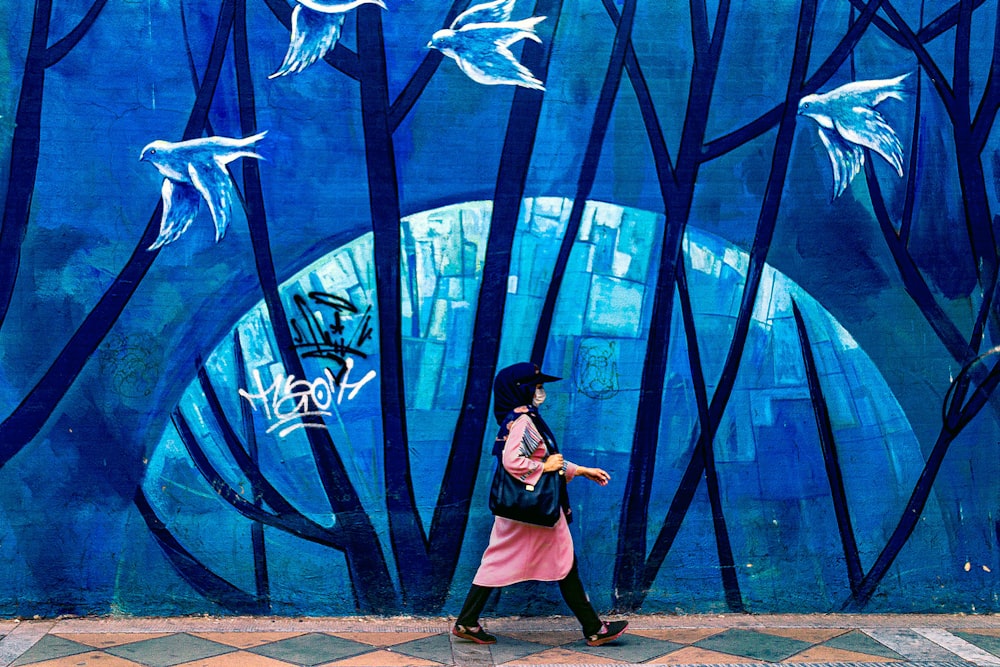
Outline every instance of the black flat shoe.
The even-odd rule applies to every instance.
[[[484,631],[482,627],[478,626],[471,628],[457,624],[452,629],[452,634],[458,637],[472,641],[478,644],[491,644],[496,643],[497,639],[496,637]]]
[[[624,634],[628,626],[628,621],[612,621],[603,625],[601,631],[586,638],[586,642],[588,646],[599,646],[617,639]]]

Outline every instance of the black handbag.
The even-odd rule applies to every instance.
[[[489,501],[490,510],[494,515],[518,521],[542,526],[551,527],[559,520],[564,477],[555,471],[543,472],[537,483],[533,485],[527,484],[514,477],[506,470],[498,456],[497,465],[491,487]]]

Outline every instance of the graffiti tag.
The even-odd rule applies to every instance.
[[[247,400],[256,412],[259,403],[267,420],[273,422],[265,432],[269,433],[278,430],[279,437],[284,437],[299,428],[326,428],[322,422],[302,421],[302,417],[319,417],[332,415],[329,409],[335,402],[340,406],[346,392],[347,400],[352,400],[361,388],[376,376],[376,372],[370,369],[361,380],[353,383],[349,381],[350,373],[354,365],[354,359],[346,357],[342,372],[336,376],[329,368],[324,369],[323,374],[310,381],[305,379],[299,380],[293,375],[277,375],[269,387],[264,386],[259,370],[252,370],[257,393],[252,393],[242,388],[238,389],[240,396]]]
[[[371,324],[371,305],[363,313],[348,299],[324,292],[313,291],[308,293],[308,299],[298,293],[292,298],[299,316],[289,319],[293,335],[293,347],[302,358],[320,358],[334,362],[338,369],[336,376],[339,382],[345,372],[347,360],[352,357],[366,358],[363,345],[372,338],[373,332]],[[358,320],[349,332],[345,318]],[[352,317],[360,314],[360,319]]]
[[[614,349],[614,342],[594,341],[589,341],[579,347],[577,363],[579,369],[578,376],[578,386],[581,393],[593,399],[604,400],[610,399],[619,393],[620,387],[619,376]]]
[[[99,350],[99,361],[102,373],[111,374],[113,391],[126,398],[143,398],[149,396],[155,387],[157,376],[156,356],[152,347],[139,340],[131,339],[121,334],[113,334]]]

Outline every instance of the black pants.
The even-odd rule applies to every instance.
[[[602,622],[590,603],[579,576],[576,561],[566,577],[558,582],[562,594],[567,604],[582,626],[584,635],[596,634],[602,626]],[[468,627],[474,627],[479,625],[479,616],[494,588],[472,584],[456,623]]]

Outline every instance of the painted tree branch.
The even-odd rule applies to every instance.
[[[859,611],[866,605],[917,525],[928,500],[935,480],[951,443],[987,403],[1000,382],[1000,363],[993,366],[965,404],[950,391],[946,397],[944,423],[936,442],[927,459],[909,500],[902,512],[896,527],[874,563],[850,599],[841,606],[846,611]],[[969,363],[954,380],[952,386],[968,382],[968,371],[988,356],[993,356],[998,350],[994,349]]]
[[[435,49],[430,49],[400,93],[392,103],[389,112],[389,127],[394,132],[409,113],[417,102],[443,60],[444,56],[441,52]],[[448,12],[444,21],[444,25],[450,25],[454,20],[469,4],[469,0],[455,0]]]
[[[718,424],[734,385],[751,320],[758,287],[766,264],[766,259],[775,228],[788,168],[796,123],[798,101],[801,96],[806,75],[815,20],[816,0],[802,2],[785,108],[775,143],[769,176],[762,203],[754,240],[749,253],[749,264],[733,338],[712,402],[710,410],[714,424]]]
[[[994,42],[990,68],[983,94],[972,123],[972,134],[981,155],[1000,107],[1000,13],[994,21]]]
[[[911,236],[915,210],[918,160],[916,158],[922,135],[920,122],[923,87],[921,83],[922,77],[916,77],[914,100],[914,116],[911,131],[910,149],[909,154],[911,158],[907,166],[905,178],[905,194],[898,234],[894,232],[892,235],[904,249],[908,247]]]
[[[487,424],[493,378],[497,369],[504,308],[510,271],[512,248],[543,102],[543,92],[518,86],[513,95],[493,198],[493,208],[472,335],[467,376],[461,405],[431,525],[430,542],[434,547],[442,578],[450,582],[453,577],[466,527]],[[547,75],[552,43],[562,11],[563,0],[539,0],[533,14],[550,17],[543,23],[549,27],[547,34],[540,35],[542,43],[526,42],[521,55],[521,63],[543,81]]]
[[[805,322],[797,303],[793,299],[792,306],[814,414],[824,462],[842,546],[850,589],[856,592],[864,575],[850,514],[849,503],[847,498],[829,410],[824,395]]]
[[[801,94],[815,93],[834,75],[848,57],[877,16],[877,12],[882,0],[870,0],[863,9],[833,50],[807,81]],[[708,162],[728,153],[761,136],[775,126],[780,121],[785,104],[783,101],[756,119],[737,129],[707,143],[703,152],[703,161]]]
[[[942,72],[934,59],[917,36],[895,9],[890,0],[883,0],[882,8],[893,24],[887,28],[884,23],[875,20],[875,25],[881,29],[883,33],[890,37],[897,36],[901,45],[911,51],[916,57],[921,66],[926,70],[928,77],[933,84],[948,114],[954,122],[955,106],[955,94],[952,88],[947,83],[948,79]],[[862,4],[863,0],[848,0],[856,7]]]
[[[730,612],[745,612],[723,507],[718,474],[715,461],[714,438],[704,438],[698,437],[694,458],[700,458],[704,472],[711,511],[725,599]],[[718,427],[711,426],[707,386],[703,371],[694,314],[687,282],[685,265],[682,261],[678,267],[677,288],[683,319],[689,359],[689,364],[698,412],[699,432],[703,433],[710,430],[717,431]],[[646,577],[655,576],[653,569],[646,568],[643,591],[651,588],[653,580]],[[658,574],[659,565],[654,569]]]
[[[47,50],[47,58],[45,66],[47,68],[56,64],[72,51],[96,21],[102,11],[107,4],[107,0],[95,0],[91,6],[75,27],[64,37],[52,45]]]
[[[927,44],[956,27],[958,21],[962,0],[960,0],[927,24],[914,35],[918,43]],[[902,31],[895,28],[893,24],[880,16],[875,16],[872,23],[890,39],[906,49],[908,42]],[[972,7],[977,8],[984,4],[986,0],[975,0]],[[849,0],[856,8],[861,0]],[[923,2],[921,8],[921,21],[923,12]]]
[[[939,339],[945,346],[953,358],[962,363],[975,356],[975,352],[970,346],[969,342],[938,303],[901,238],[897,235],[883,197],[875,172],[870,154],[865,161],[865,174],[874,214],[897,267],[905,289]]]
[[[146,497],[140,486],[134,497],[134,503],[154,538],[173,566],[190,585],[201,595],[212,602],[235,613],[250,614],[266,613],[267,609],[260,605],[259,601],[228,581],[214,573],[181,544],[158,515]]]
[[[401,258],[399,194],[393,141],[389,121],[389,95],[382,24],[379,7],[367,4],[357,10],[358,35],[357,40],[361,66],[361,104],[368,180],[369,200],[373,229],[380,365],[380,386],[386,503],[391,543],[399,576],[403,603],[421,611],[426,610],[426,596],[435,594],[436,573],[428,556],[427,539],[416,504],[411,473],[406,414],[404,364],[402,351]]]
[[[201,86],[195,61],[187,26],[187,22],[183,2],[178,2],[178,8],[185,53],[192,82],[192,86],[194,90],[199,90]],[[216,135],[215,134],[210,120],[206,118],[205,127],[205,132],[210,136]],[[227,170],[231,169],[227,164]]]
[[[675,276],[681,259],[681,246],[694,193],[714,86],[728,19],[729,2],[721,2],[718,8],[711,42],[697,41],[694,46],[700,53],[695,57],[674,178],[658,170],[661,191],[666,213],[666,225],[657,272],[648,342],[641,376],[636,420],[619,526],[617,557],[614,572],[614,607],[629,610],[638,608],[645,593],[642,588],[646,557],[646,540],[648,505],[654,479],[655,458],[662,406],[662,395],[666,372],[674,297]]]
[[[279,516],[264,510],[252,501],[245,498],[228,483],[211,462],[191,428],[189,423],[178,408],[173,412],[172,422],[177,433],[197,470],[218,496],[245,518],[279,529],[298,538],[343,551],[343,545],[333,537],[332,531],[308,520],[302,520],[294,515]]]
[[[917,38],[920,43],[926,44],[938,37],[954,28],[959,19],[959,14],[964,0],[960,0],[951,7],[918,31]],[[972,4],[973,9],[977,8],[984,4],[986,0],[975,0]]]
[[[656,172],[661,183],[661,191],[668,183],[672,188],[677,186],[675,170],[649,88],[630,40],[626,45],[625,56],[625,65],[631,86],[636,96],[639,108],[654,161]],[[613,23],[617,26],[622,18],[612,0],[602,0],[606,10]]]
[[[963,195],[962,200],[966,217],[966,223],[974,254],[975,267],[982,286],[987,289],[995,283],[998,270],[998,253],[980,154],[974,141],[969,97],[970,80],[969,63],[971,44],[971,7],[966,0],[963,5],[955,37],[955,71],[952,85],[955,92],[953,112],[949,114],[953,127],[959,179]]]
[[[964,363],[976,354],[993,308],[998,276],[997,250],[980,156],[981,148],[975,138],[977,123],[992,126],[995,116],[986,116],[987,110],[981,105],[975,123],[971,120],[969,101],[969,60],[971,21],[974,4],[963,0],[946,13],[956,26],[955,52],[956,56],[955,93],[951,92],[945,81],[934,81],[949,113],[955,139],[959,180],[962,188],[968,234],[973,247],[975,269],[979,277],[982,300],[970,339],[966,342],[955,326],[936,303],[909,253],[907,246],[912,222],[920,116],[921,87],[918,79],[917,98],[908,182],[903,216],[898,234],[894,231],[869,159],[865,170],[876,216],[908,291],[950,353],[959,363]],[[893,10],[892,14],[907,45],[919,44],[920,40]],[[922,60],[930,60],[929,54],[925,54]],[[950,105],[949,96],[955,96]]]
[[[343,539],[344,551],[360,610],[369,613],[386,612],[396,608],[396,597],[378,536],[350,480],[342,459],[321,417],[307,414],[300,417],[310,427],[304,429],[314,458],[321,482]],[[257,271],[279,355],[287,374],[306,377],[295,347],[282,300],[272,258],[266,212],[257,160],[248,160],[243,166],[243,180],[247,203],[247,220]],[[234,52],[241,130],[246,137],[257,133],[256,105],[249,56],[246,27],[246,0],[237,0],[234,27]]]
[[[713,441],[734,387],[750,325],[757,293],[777,219],[793,141],[798,101],[803,93],[815,20],[816,3],[802,2],[785,104],[775,143],[769,176],[756,228],[756,234],[749,255],[749,264],[733,335],[719,380],[708,410],[708,418],[699,435],[695,452],[704,454],[707,445]],[[704,469],[697,461],[698,456],[694,453],[655,542],[651,557],[656,556],[660,563],[674,541],[697,485],[696,481]],[[660,565],[642,557],[643,581],[652,581]],[[626,602],[634,609],[640,605],[647,591],[641,589],[631,591]],[[616,586],[621,586],[624,580],[618,578],[619,570],[628,575],[628,568],[620,565],[625,559],[620,557],[616,569]],[[645,521],[639,527],[644,529]]]
[[[636,0],[626,0],[616,30],[608,65],[598,100],[570,213],[537,325],[530,359],[539,365],[543,362],[560,289],[573,247],[577,237],[585,208],[595,180],[608,127],[623,74],[626,49],[630,42],[630,37],[636,9]]]
[[[22,79],[13,135],[12,139],[7,191],[0,234],[0,327],[5,322],[19,271],[21,248],[27,232],[39,160],[41,121],[45,73],[48,57],[46,47],[50,29],[53,0],[36,0],[32,27]]]
[[[972,18],[971,2],[967,0],[962,0],[960,4],[959,19],[956,26],[954,45],[953,79],[952,88],[955,100],[955,107],[961,118],[963,125],[971,126],[970,91],[971,84],[970,75],[971,22]]]
[[[264,526],[261,522],[254,522],[251,527],[251,545],[253,550],[255,583],[257,599],[261,607],[270,611],[271,605],[270,584]],[[248,401],[240,400],[241,427],[246,443],[246,455],[248,459],[241,467],[259,471],[259,451],[253,417],[253,409]],[[243,350],[239,327],[233,331],[233,351],[237,387],[249,387],[248,381],[245,356]],[[254,505],[262,510],[263,497],[268,490],[251,480],[251,488]],[[236,446],[237,454],[244,451],[243,446]],[[239,444],[239,438],[235,436],[233,444]],[[240,460],[234,454],[234,458],[240,466]],[[227,446],[232,446],[226,438]]]
[[[159,201],[149,220],[141,238],[125,265],[37,383],[8,417],[0,425],[0,468],[36,436],[78,376],[84,365],[116,322],[159,253],[147,250],[158,237],[163,201]],[[200,136],[207,122],[208,114],[221,71],[234,14],[234,0],[223,0],[206,70],[184,132],[184,140]],[[11,197],[9,192],[7,202],[10,207]]]

